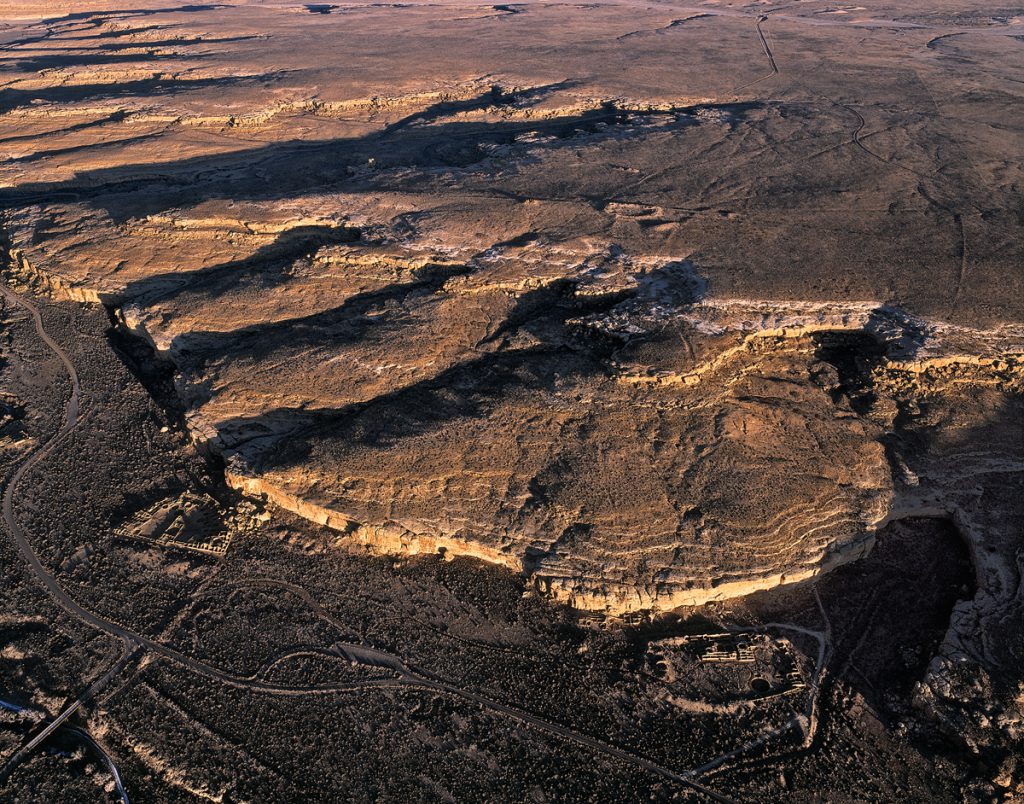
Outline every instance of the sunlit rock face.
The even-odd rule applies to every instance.
[[[983,388],[1005,400],[1019,393],[1023,310],[1019,209],[1021,177],[1019,21],[985,12],[858,8],[841,15],[820,2],[768,15],[707,3],[686,11],[621,1],[598,6],[410,4],[400,8],[275,2],[167,9],[142,2],[135,9],[70,14],[22,4],[33,25],[0,33],[15,62],[0,99],[5,244],[19,277],[60,297],[108,304],[117,322],[171,364],[192,436],[225,459],[230,484],[335,529],[338,539],[380,551],[472,555],[529,574],[541,590],[581,607],[621,612],[696,604],[807,578],[865,553],[878,526],[908,510],[951,511],[949,484],[928,499],[918,491],[939,468],[914,463],[931,446],[898,438],[899,428],[968,389]],[[955,37],[935,32],[943,13],[958,19]],[[952,415],[935,428],[970,426]]]
[[[546,590],[589,607],[633,608],[698,602],[810,575],[865,548],[866,533],[888,512],[893,485],[877,428],[828,393],[835,369],[817,359],[810,337],[743,348],[691,384],[657,384],[654,375],[638,377],[634,357],[650,351],[658,338],[661,366],[684,366],[691,358],[674,325],[636,347],[600,342],[593,326],[603,317],[567,326],[556,311],[579,303],[571,296],[547,299],[538,315],[496,349],[470,358],[431,378],[353,406],[343,414],[299,414],[274,423],[292,432],[267,448],[268,434],[238,444],[232,466],[239,484],[342,529],[376,549],[467,553],[533,573]]]

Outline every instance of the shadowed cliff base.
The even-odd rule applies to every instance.
[[[245,800],[774,800],[805,797],[981,802],[1024,792],[1020,545],[1024,346],[1021,275],[1020,16],[1014,9],[826,5],[670,8],[646,4],[231,2],[198,5],[20,0],[0,19],[0,210],[5,278],[0,325],[0,469],[5,475],[0,567],[5,644],[0,669],[0,794],[42,799]]]

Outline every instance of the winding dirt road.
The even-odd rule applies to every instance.
[[[8,531],[25,559],[52,597],[68,612],[83,622],[124,642],[125,653],[120,661],[45,729],[8,759],[2,770],[7,773],[126,665],[129,657],[143,650],[152,652],[198,674],[222,683],[252,691],[287,696],[332,694],[376,687],[416,687],[453,695],[537,729],[591,749],[612,758],[637,766],[718,802],[732,801],[696,781],[645,758],[592,737],[446,682],[412,671],[398,656],[366,646],[340,642],[334,646],[360,664],[386,668],[396,673],[397,677],[373,679],[329,686],[293,687],[271,684],[248,677],[240,677],[194,659],[172,648],[89,611],[76,602],[44,566],[34,551],[27,535],[14,514],[14,501],[21,481],[37,466],[75,429],[79,422],[81,386],[75,366],[65,351],[46,331],[38,307],[0,283],[0,293],[8,302],[29,312],[39,337],[63,363],[73,388],[65,408],[64,422],[58,432],[28,457],[13,475],[3,494],[2,515]],[[303,589],[301,597],[319,610],[323,608]]]
[[[755,25],[756,31],[763,51],[769,63],[769,72],[732,90],[734,94],[775,76],[779,75],[780,72],[762,26],[768,19],[767,14],[762,14],[757,17]]]

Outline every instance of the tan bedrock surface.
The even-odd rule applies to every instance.
[[[1022,458],[1010,411],[1020,398],[1024,333],[1022,237],[1022,18],[974,4],[898,3],[840,7],[814,0],[778,9],[723,3],[488,4],[421,2],[395,8],[338,2],[329,13],[312,13],[304,4],[227,2],[202,11],[143,2],[75,9],[18,0],[0,37],[7,69],[0,93],[0,202],[13,279],[66,299],[107,304],[116,322],[171,364],[193,437],[224,458],[229,484],[333,528],[339,541],[381,551],[475,556],[532,575],[540,589],[575,605],[618,613],[693,605],[811,577],[870,551],[877,528],[911,511],[970,518],[964,478]],[[909,423],[926,419],[930,442],[899,437]],[[991,507],[985,539],[1013,523]],[[974,451],[946,447],[987,427]]]

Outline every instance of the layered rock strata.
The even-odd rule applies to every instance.
[[[0,196],[6,249],[14,275],[61,298],[106,304],[120,324],[171,364],[194,439],[225,456],[229,483],[334,528],[343,542],[382,551],[473,555],[525,573],[557,599],[617,613],[699,603],[812,576],[868,551],[879,526],[906,511],[961,512],[956,484],[930,485],[929,445],[968,426],[956,414],[909,439],[905,435],[944,405],[959,412],[965,395],[989,393],[1011,408],[1020,391],[1021,293],[1019,60],[1010,59],[1018,23],[985,9],[950,18],[854,9],[839,17],[819,2],[769,14],[711,4],[686,19],[625,1],[585,8],[534,3],[511,16],[453,5],[360,6],[318,16],[285,1],[250,5],[240,0],[203,10],[147,8],[38,16],[1,33],[11,76],[0,92]]]

